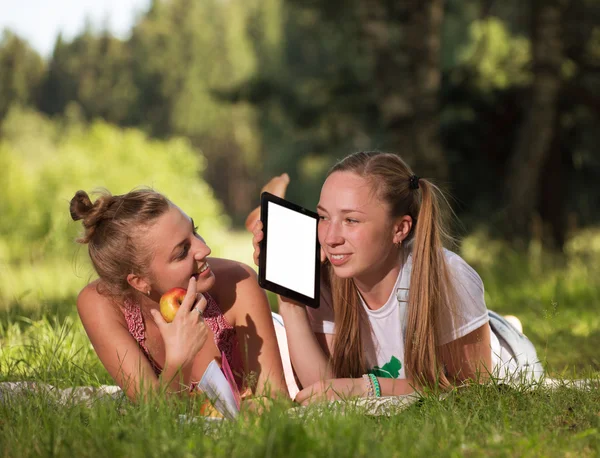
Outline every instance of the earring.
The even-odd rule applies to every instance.
[[[395,242],[394,244],[397,249],[399,249],[402,245],[402,241],[397,241],[399,242]]]
[[[149,289],[147,292],[148,297],[149,295],[150,297],[151,292]]]

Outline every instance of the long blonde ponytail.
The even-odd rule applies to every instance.
[[[419,189],[414,191],[421,194],[418,222],[415,226],[412,252],[413,258],[409,292],[405,344],[405,365],[408,377],[423,385],[447,388],[451,385],[443,370],[438,339],[439,330],[442,325],[453,325],[449,323],[440,323],[443,308],[449,309],[453,308],[455,295],[445,258],[442,241],[446,234],[443,228],[443,218],[440,207],[441,193],[438,188],[427,180],[421,179],[419,183]],[[442,315],[446,317],[454,317],[451,311]]]

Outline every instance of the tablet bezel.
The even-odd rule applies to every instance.
[[[283,207],[315,219],[318,227],[319,217],[317,213],[267,192],[261,194],[261,219],[263,226],[263,238],[260,245],[258,282],[261,287],[287,298],[291,299],[313,308],[318,308],[320,301],[320,270],[321,266],[320,255],[320,246],[317,235],[315,238],[315,260],[314,299],[286,287],[270,281],[266,279],[266,263],[268,232],[268,202],[272,202]]]

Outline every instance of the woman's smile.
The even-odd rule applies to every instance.
[[[211,272],[210,266],[208,262],[204,262],[200,268],[198,273],[198,277],[204,277],[202,278],[209,276]]]
[[[329,259],[332,265],[337,266],[335,267],[340,266],[346,263],[350,259],[351,255],[352,254],[329,254]]]

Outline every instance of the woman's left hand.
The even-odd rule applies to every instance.
[[[320,381],[300,391],[295,398],[295,402],[303,405],[307,405],[311,403],[344,399],[357,396],[361,397],[367,395],[367,386],[362,378],[340,378],[338,379],[331,379]]]

